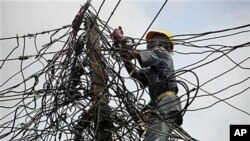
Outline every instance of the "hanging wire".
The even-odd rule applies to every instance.
[[[0,38],[0,41],[10,41],[15,40],[16,44],[6,57],[0,58],[1,66],[1,70],[5,69],[5,65],[10,62],[18,62],[20,66],[18,70],[0,85],[0,106],[1,110],[7,111],[0,119],[2,121],[0,125],[0,139],[13,140],[11,141],[26,140],[96,140],[98,131],[98,127],[102,127],[99,121],[101,115],[105,114],[101,108],[101,102],[95,99],[93,95],[95,91],[92,86],[92,79],[93,73],[96,73],[91,64],[90,54],[98,54],[98,58],[102,64],[97,64],[104,66],[104,76],[105,80],[103,82],[105,89],[100,95],[100,97],[105,96],[109,102],[107,110],[108,115],[107,122],[112,124],[107,126],[103,130],[112,135],[112,140],[129,141],[137,141],[143,139],[142,133],[145,125],[145,114],[144,110],[149,100],[143,95],[148,95],[148,91],[140,87],[140,82],[120,72],[125,69],[124,62],[125,60],[119,55],[119,51],[127,49],[115,48],[114,43],[110,37],[113,28],[107,24],[121,1],[118,1],[107,22],[100,19],[99,14],[105,1],[101,5],[96,11],[89,1],[83,6],[82,6],[71,25],[67,25],[60,28],[27,35],[3,38]],[[221,102],[225,103],[249,116],[249,112],[232,105],[227,100],[247,93],[249,86],[234,93],[225,98],[220,98],[215,95],[225,92],[227,89],[249,83],[249,77],[245,78],[221,89],[216,92],[210,92],[202,88],[237,68],[245,71],[249,73],[249,66],[245,65],[249,58],[245,58],[241,61],[237,61],[230,57],[231,53],[248,48],[250,44],[249,42],[229,46],[220,44],[214,45],[198,45],[198,43],[219,38],[236,37],[249,32],[250,24],[221,30],[195,34],[176,35],[175,45],[190,48],[190,52],[183,52],[177,49],[175,53],[183,56],[202,55],[202,59],[177,69],[174,75],[178,78],[177,83],[181,90],[179,96],[181,97],[183,108],[180,115],[184,116],[186,112],[203,110],[209,108]],[[230,69],[226,70],[210,79],[201,82],[195,70],[206,67],[222,58],[227,58],[233,65]],[[159,134],[182,140],[189,140],[193,138],[180,127],[170,122],[167,115],[161,114],[158,118],[164,121],[171,128],[175,129],[170,135],[165,133],[159,133]],[[90,50],[87,48],[90,29],[86,29],[86,20],[92,17],[99,25],[91,24],[98,34],[92,46],[98,44],[98,38],[102,41],[99,50],[95,49]],[[189,108],[191,104],[203,97],[207,96],[217,98],[216,102],[206,106],[192,109]],[[143,46],[146,42],[141,42],[142,38],[135,38],[129,37],[128,43],[132,46]],[[27,40],[32,40],[36,49],[36,53],[32,54],[27,54]],[[50,42],[40,47],[37,42],[41,36],[46,36],[50,34]],[[18,49],[22,50],[21,56],[13,57],[14,53]],[[165,5],[166,1],[161,8],[147,30],[148,30],[155,20],[157,16]],[[51,49],[59,43],[64,45],[56,50]],[[196,79],[191,81],[184,77],[188,74]],[[29,72],[36,65],[40,65],[36,71]],[[147,115],[147,118],[151,120],[155,118]],[[198,94],[201,90],[205,95]],[[129,88],[132,84],[135,88],[133,89]],[[234,33],[226,33],[229,31],[234,31]],[[14,80],[15,84],[10,85]],[[136,69],[141,70],[138,66]],[[98,29],[102,26],[102,30]]]

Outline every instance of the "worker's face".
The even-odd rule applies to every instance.
[[[167,40],[166,37],[161,35],[157,35],[155,36],[150,40],[147,41],[147,49],[149,50],[155,47],[158,47],[164,45],[165,47],[167,43],[168,45],[169,40],[168,42],[168,38]]]
[[[148,41],[147,46],[148,51],[149,50],[160,45],[160,42],[156,40],[152,40]]]

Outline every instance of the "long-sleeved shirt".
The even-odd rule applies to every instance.
[[[178,89],[176,81],[174,68],[173,61],[171,55],[165,48],[161,47],[156,47],[150,50],[142,51],[139,52],[139,54],[141,59],[140,64],[142,68],[140,71],[137,71],[137,79],[141,82],[144,87],[148,86],[149,90],[149,92],[152,102],[156,102],[154,100],[162,93],[166,91],[173,91],[178,92]]]

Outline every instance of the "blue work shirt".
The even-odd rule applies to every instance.
[[[155,100],[160,94],[165,92],[166,91],[175,91],[177,94],[178,90],[175,74],[173,62],[171,55],[165,48],[161,47],[155,47],[150,50],[140,51],[139,53],[141,60],[139,61],[142,68],[141,70],[137,71],[137,78],[141,83],[144,87],[148,87],[151,100]]]

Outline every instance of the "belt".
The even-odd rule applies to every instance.
[[[175,95],[176,94],[175,91],[167,91],[161,94],[157,97],[157,100],[160,101],[163,97],[171,95]]]

